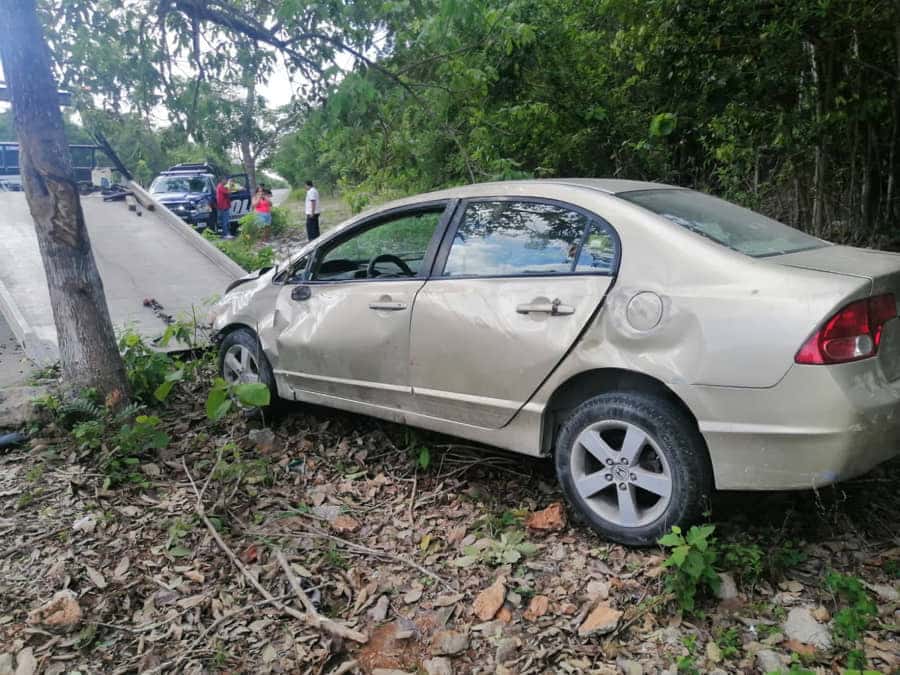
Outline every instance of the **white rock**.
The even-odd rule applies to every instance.
[[[96,528],[96,520],[94,514],[89,514],[73,522],[72,530],[77,531],[82,531],[86,533],[90,533]]]
[[[443,657],[434,657],[434,658],[423,661],[423,667],[428,675],[453,675],[453,669],[451,661],[447,658]]]
[[[784,665],[778,654],[770,650],[761,650],[756,655],[757,671],[763,675],[767,675],[770,673],[783,673]]]
[[[819,649],[826,650],[830,649],[832,645],[832,639],[828,628],[816,621],[809,608],[792,608],[783,626],[784,633],[790,639],[814,646]]]
[[[734,579],[730,573],[719,573],[720,585],[716,593],[717,598],[724,601],[736,599],[738,596],[738,591]]]
[[[469,641],[466,635],[457,631],[451,630],[444,630],[433,635],[431,649],[433,655],[453,655],[461,652],[468,648]]]
[[[865,583],[866,588],[876,593],[881,600],[888,602],[896,602],[900,601],[900,594],[896,589],[889,585],[885,584],[873,584]]]
[[[381,595],[374,606],[370,609],[368,613],[372,620],[376,622],[380,622],[386,620],[390,605],[390,598],[386,595]]]
[[[624,675],[643,675],[644,671],[642,665],[637,662],[619,657],[616,661],[616,665],[620,673]]]
[[[13,664],[13,655],[9,652],[0,654],[0,675],[14,675]]]
[[[26,647],[17,654],[17,667],[15,671],[15,675],[33,675],[37,668],[37,663],[31,647]]]

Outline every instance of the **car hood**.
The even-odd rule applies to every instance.
[[[169,192],[165,193],[154,193],[153,195],[155,199],[161,202],[169,202],[195,200],[205,197],[204,193],[176,192]]]
[[[847,276],[869,279],[873,284],[872,292],[890,291],[897,292],[900,288],[900,254],[868,249],[857,248],[848,246],[834,245],[770,258],[774,262],[788,266]]]

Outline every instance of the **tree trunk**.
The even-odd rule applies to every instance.
[[[0,0],[0,55],[11,98],[15,126],[20,146],[20,169],[26,196],[35,225],[37,239],[47,279],[58,339],[63,378],[67,387],[74,391],[93,387],[114,406],[127,399],[127,381],[123,363],[118,351],[101,281],[92,252],[71,164],[56,87],[50,68],[49,54],[36,13],[34,0]]]
[[[239,141],[242,163],[250,184],[251,194],[255,194],[257,185],[256,176],[256,157],[251,148],[251,135],[254,123],[256,79],[254,70],[249,73],[245,83],[247,92],[244,108],[242,112],[242,121],[240,127],[240,136]]]
[[[824,236],[825,222],[825,204],[828,164],[828,155],[825,145],[826,132],[823,127],[828,99],[828,76],[824,63],[824,56],[821,52],[821,47],[811,43],[812,62],[811,67],[813,79],[815,86],[815,114],[817,126],[816,135],[816,144],[814,150],[814,176],[813,185],[812,230],[816,236]]]

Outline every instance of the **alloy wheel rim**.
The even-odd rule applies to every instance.
[[[260,382],[258,362],[254,354],[246,347],[239,344],[234,344],[226,352],[223,361],[222,371],[223,378],[231,385]]]
[[[673,482],[671,467],[656,441],[647,431],[632,423],[621,420],[605,420],[590,425],[579,434],[572,448],[570,465],[574,488],[589,509],[605,520],[618,526],[631,528],[642,527],[656,520],[666,509],[671,501]]]

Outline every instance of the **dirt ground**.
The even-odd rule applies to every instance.
[[[70,434],[55,423],[32,429],[28,447],[0,451],[0,674],[173,672],[270,673],[663,673],[844,672],[850,660],[884,674],[900,668],[900,495],[900,462],[895,461],[862,478],[817,492],[719,495],[708,514],[716,529],[717,568],[726,576],[718,595],[702,594],[693,613],[683,612],[666,591],[665,551],[659,546],[635,551],[603,540],[556,507],[562,499],[549,463],[475,447],[363,417],[294,405],[264,422],[233,414],[214,424],[204,414],[205,393],[200,385],[180,388],[160,416],[170,441],[165,449],[147,451],[138,466],[143,485],[107,489],[93,453],[80,450]],[[850,595],[825,583],[835,571],[860,584]]]

